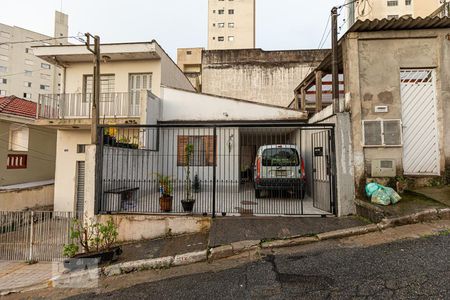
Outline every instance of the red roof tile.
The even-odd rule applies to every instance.
[[[29,118],[36,118],[37,103],[23,99],[12,96],[6,97],[0,97],[0,113],[19,116]]]

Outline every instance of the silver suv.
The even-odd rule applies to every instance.
[[[295,145],[269,145],[261,146],[257,152],[254,170],[254,176],[255,198],[261,198],[261,191],[282,191],[284,190],[291,191],[298,197],[304,198],[305,192],[305,181],[306,179],[304,166],[304,162],[299,153],[299,148]]]

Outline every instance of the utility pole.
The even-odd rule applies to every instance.
[[[338,7],[333,7],[331,11],[332,25],[332,29],[331,33],[332,39],[332,97],[334,108],[334,112],[340,112],[341,110],[339,98],[339,80],[338,57]]]
[[[100,88],[100,63],[101,59],[100,46],[100,37],[96,35],[97,36],[93,36],[89,33],[85,33],[86,39],[87,37],[86,46],[89,51],[95,55],[94,59],[93,80],[93,95],[91,115],[91,144],[98,144],[98,136],[99,112]],[[90,43],[91,37],[94,41],[94,49],[92,49]]]

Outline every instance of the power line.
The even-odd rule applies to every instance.
[[[6,77],[10,77],[18,75],[21,75],[26,73],[30,71],[25,71],[23,72],[17,73],[13,73],[2,75],[0,73],[0,78]],[[48,70],[44,68],[40,68],[40,69],[31,70],[31,72],[37,72],[43,70]]]
[[[80,41],[82,40],[82,38],[78,36],[64,36],[62,37],[50,38],[35,40],[18,41],[12,42],[6,42],[0,43],[0,45],[4,45],[6,44],[10,45],[19,44],[33,43],[50,41],[55,40],[63,39],[67,39],[71,38]]]
[[[34,157],[36,158],[40,158],[46,160],[51,161],[53,160],[49,160],[54,157],[53,156],[49,154],[42,152],[29,148],[28,149],[27,151],[34,152],[38,154],[40,154],[46,156],[50,159],[48,159],[44,157]],[[0,139],[0,141],[2,141],[11,145],[13,145],[24,148],[24,146],[19,144],[17,144],[11,141],[3,140],[5,139]]]

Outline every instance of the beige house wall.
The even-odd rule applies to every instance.
[[[223,49],[240,49],[255,48],[255,32],[256,14],[255,10],[256,4],[256,0],[238,0],[230,1],[208,0],[208,50]],[[219,28],[219,23],[225,23],[224,28]],[[229,14],[229,9],[234,9],[234,14]],[[234,28],[229,27],[228,23],[234,23]],[[223,9],[225,14],[219,14],[219,10]],[[234,37],[234,41],[228,41],[230,36]],[[224,37],[224,41],[219,41],[219,37]]]
[[[36,208],[49,207],[53,206],[54,188],[53,183],[48,185],[20,189],[14,190],[10,190],[4,191],[0,190],[0,211],[19,211],[31,208]]]
[[[56,150],[56,131],[31,125],[27,125],[13,122],[0,120],[0,159],[1,163],[0,168],[0,186],[39,181],[49,180],[54,178]],[[11,124],[17,124],[29,127],[29,140],[28,151],[9,151],[9,132]],[[27,169],[6,169],[7,154],[27,154]]]
[[[387,119],[401,119],[400,68],[433,68],[436,72],[436,90],[438,114],[438,125],[440,153],[441,160],[440,165],[442,175],[450,170],[450,100],[450,85],[447,79],[450,75],[450,65],[449,46],[446,37],[448,30],[442,30],[398,31],[366,33],[350,33],[344,41],[343,51],[344,55],[344,71],[346,79],[345,87],[349,106],[351,110],[353,133],[352,131],[355,177],[357,191],[362,195],[366,178],[371,175],[371,161],[375,159],[395,159],[397,168],[397,175],[403,175],[403,147],[363,147],[362,120]],[[389,105],[389,113],[373,113],[376,105]]]
[[[90,130],[58,130],[57,139],[57,152],[55,176],[55,184],[54,205],[55,211],[74,211],[75,207],[76,183],[76,161],[85,161],[85,153],[77,153],[77,144],[90,144]]]

